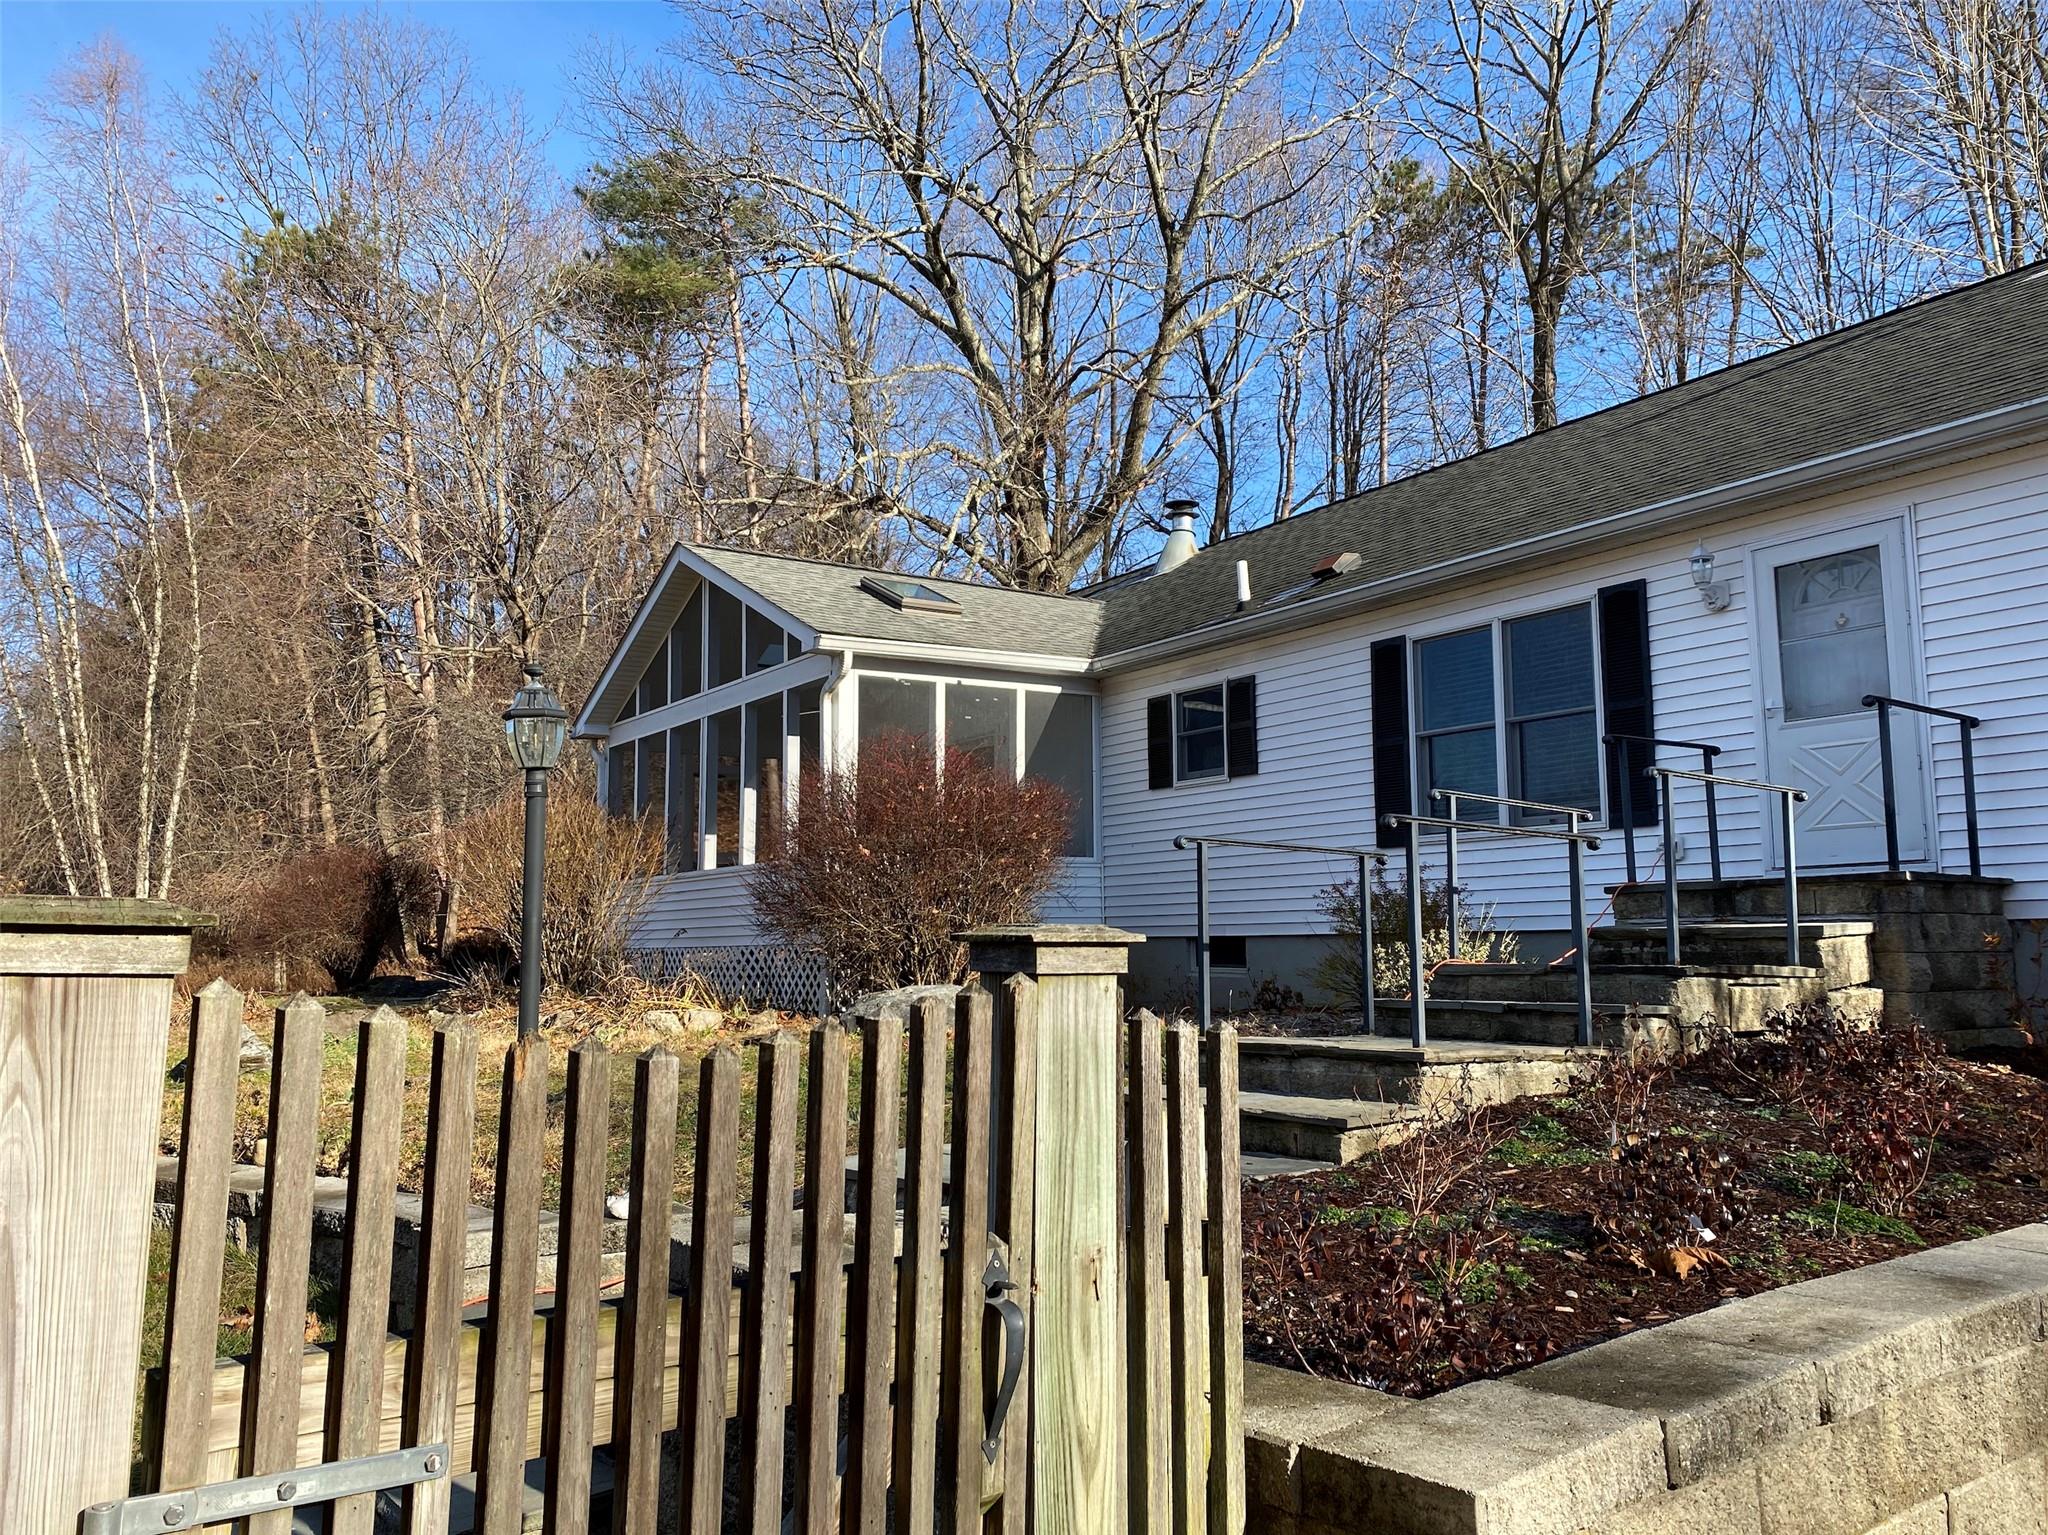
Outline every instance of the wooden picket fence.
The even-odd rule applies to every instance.
[[[301,997],[276,1015],[252,1347],[246,1361],[216,1360],[243,997],[216,981],[193,1003],[163,1362],[146,1392],[142,1490],[169,1491],[446,1442],[447,1473],[404,1488],[400,1528],[414,1535],[448,1535],[452,1476],[475,1475],[474,1529],[495,1535],[531,1528],[523,1506],[529,1461],[546,1462],[541,1529],[574,1535],[591,1529],[593,1453],[609,1446],[611,1529],[631,1535],[657,1530],[1021,1535],[1032,1530],[1032,1369],[1025,1370],[993,1456],[982,1447],[1003,1358],[982,1285],[992,1251],[1018,1276],[1030,1350],[1061,1346],[1031,1331],[1036,1100],[1033,979],[1018,976],[862,1029],[854,1103],[849,1033],[837,1023],[744,1046],[757,1053],[750,1188],[740,1189],[741,1050],[720,1045],[699,1064],[693,1188],[681,1293],[671,1287],[679,1059],[660,1048],[620,1063],[590,1041],[571,1049],[560,1116],[560,1190],[553,1304],[538,1305],[544,1160],[550,1143],[549,1048],[536,1037],[508,1049],[495,1130],[496,1182],[487,1312],[466,1322],[463,1282],[477,1117],[478,1043],[458,1024],[432,1035],[413,1325],[389,1331],[407,1035],[403,1020],[382,1009],[359,1025],[337,1334],[331,1346],[305,1342],[325,1011]],[[1244,1520],[1235,1037],[1139,1016],[1127,1035],[1125,1222],[1130,1530],[1235,1535]],[[633,1124],[622,1294],[605,1296],[606,1144],[613,1094],[629,1071]],[[372,1530],[374,1493],[331,1505],[331,1535]],[[679,1510],[662,1515],[663,1437],[673,1432]],[[250,1519],[253,1535],[288,1531],[290,1510]],[[851,1211],[844,1196],[849,1129],[859,1162]]]

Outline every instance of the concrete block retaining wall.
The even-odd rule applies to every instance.
[[[1254,1364],[1246,1374],[1250,1528],[1264,1535],[1950,1535],[2048,1535],[2048,1225],[2035,1225],[1774,1291],[1572,1354],[1504,1380],[1471,1384],[1419,1403]]]

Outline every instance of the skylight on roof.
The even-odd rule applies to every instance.
[[[914,579],[871,575],[863,578],[860,584],[863,589],[898,610],[957,614],[961,612],[960,603],[935,588]]]

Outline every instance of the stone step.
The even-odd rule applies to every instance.
[[[1423,1111],[1413,1104],[1249,1091],[1240,1093],[1240,1132],[1242,1153],[1335,1165],[1352,1162],[1382,1144],[1409,1137],[1420,1122]]]
[[[1771,1013],[1825,999],[1857,1013],[1875,1013],[1883,1008],[1883,994],[1871,986],[1830,987],[1826,973],[1819,968],[1757,965],[1683,965],[1619,964],[1597,959],[1590,974],[1595,1004],[1657,1009],[1650,1015],[1678,1028],[1712,1022],[1741,1031],[1763,1027]],[[1497,1004],[1503,1001],[1575,1003],[1576,981],[1571,969],[1542,965],[1464,965],[1439,969],[1432,983],[1431,1008],[1447,1002]]]
[[[1578,1015],[1575,990],[1567,987],[1568,998],[1504,999],[1473,996],[1430,996],[1425,1012],[1427,1033],[1430,1043],[1452,1042],[1569,1047],[1577,1045]],[[1629,1041],[1632,1027],[1658,1045],[1676,1041],[1675,1025],[1668,1005],[1594,1002],[1594,1045],[1612,1047]],[[1406,998],[1388,998],[1375,1003],[1381,1033],[1406,1039],[1409,1027],[1409,1004]]]
[[[1759,967],[1787,968],[1786,931],[1782,921],[1758,920],[1681,921],[1679,933],[1681,963],[1739,967],[1754,974]],[[1876,927],[1869,920],[1818,919],[1799,922],[1800,965],[1822,971],[1829,988],[1864,985],[1871,981],[1871,938]],[[1668,965],[1668,937],[1662,922],[1652,923],[1616,923],[1595,928],[1589,934],[1594,968],[1614,964]]]
[[[1246,1037],[1239,1042],[1240,1081],[1243,1091],[1403,1106],[1429,1106],[1462,1096],[1481,1102],[1502,1102],[1531,1093],[1555,1091],[1573,1070],[1578,1053],[1555,1042],[1475,1041],[1444,1037],[1417,1051],[1403,1037],[1348,1035],[1300,1038]]]
[[[1799,884],[1801,912],[1862,918],[1912,914],[2001,915],[2009,880],[1907,870],[1894,874],[1885,871],[1802,874]],[[1681,918],[1754,918],[1784,915],[1782,876],[1679,881]],[[1664,887],[1655,881],[1609,886],[1616,918],[1623,922],[1659,922],[1664,911]]]

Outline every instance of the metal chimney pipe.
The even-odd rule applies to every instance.
[[[1168,537],[1155,565],[1154,574],[1163,574],[1184,563],[1196,553],[1198,548],[1194,532],[1194,519],[1197,502],[1191,498],[1175,498],[1164,503],[1170,526]]]

